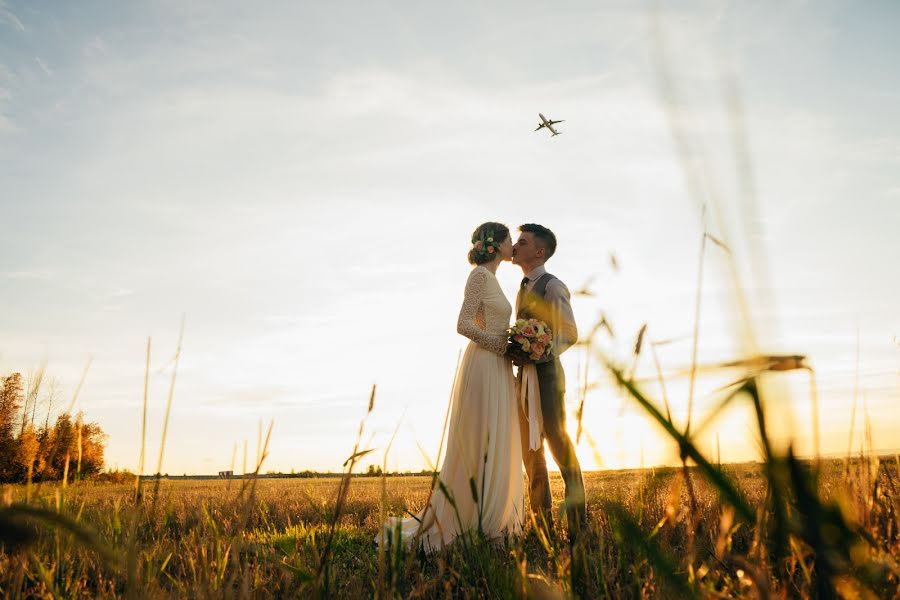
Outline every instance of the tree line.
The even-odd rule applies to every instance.
[[[49,389],[46,413],[42,412],[44,423],[36,423],[39,394],[43,379],[43,370],[39,370],[28,382],[27,389],[21,373],[15,372],[6,376],[0,376],[0,482],[23,482],[29,479],[38,481],[68,479],[100,473],[104,465],[104,453],[107,436],[97,423],[85,423],[81,411],[73,417],[68,411],[61,412],[51,425],[50,421],[52,407],[55,394],[53,388]]]

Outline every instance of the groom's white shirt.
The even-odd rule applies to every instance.
[[[573,312],[570,301],[570,292],[564,283],[559,278],[554,278],[547,284],[544,300],[549,303],[553,309],[553,317],[554,323],[550,324],[556,337],[555,350],[554,354],[558,356],[578,341],[578,334]],[[542,264],[534,269],[525,276],[529,280],[526,286],[527,291],[532,291],[538,279],[547,272]],[[519,305],[515,310],[519,311]]]

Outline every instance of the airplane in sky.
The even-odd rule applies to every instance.
[[[556,120],[556,121],[547,119],[543,114],[539,113],[541,121],[535,131],[538,131],[542,128],[546,128],[551,132],[551,137],[561,134],[552,126],[558,123],[564,122],[564,120]]]

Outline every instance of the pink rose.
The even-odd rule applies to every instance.
[[[487,251],[489,254],[493,254],[494,252],[494,248],[493,246],[489,246],[487,249]]]
[[[542,357],[545,351],[546,347],[545,345],[539,342],[531,344],[532,355],[537,359]]]
[[[481,242],[480,240],[475,243],[474,248],[477,250],[481,250],[483,246],[482,240]]]
[[[536,333],[534,328],[531,325],[527,325],[527,326],[523,328],[522,332],[525,336],[529,337],[533,337]]]
[[[550,336],[547,334],[545,334],[539,338],[539,342],[545,345],[545,346],[549,344],[551,340],[550,341]]]

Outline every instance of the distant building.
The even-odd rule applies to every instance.
[[[219,471],[218,476],[220,478],[225,479],[229,479],[233,477],[233,472],[232,470],[228,470],[226,471]]]

